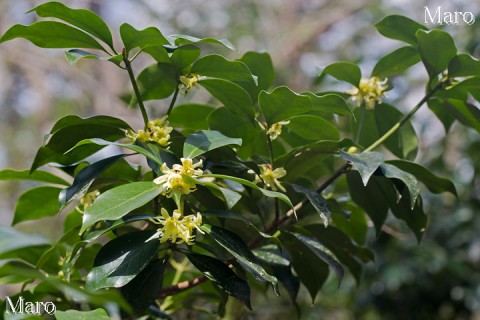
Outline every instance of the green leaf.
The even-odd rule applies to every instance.
[[[126,23],[125,23],[120,26],[120,35],[126,50],[127,56],[133,48],[138,48],[142,51],[149,48],[163,53],[161,55],[162,56],[167,54],[163,46],[171,44],[169,42],[162,34],[158,29],[154,27],[150,27],[142,30],[138,30]]]
[[[242,145],[242,139],[236,138],[230,138],[225,136],[221,133],[217,131],[203,130],[196,133],[190,135],[186,138],[183,150],[183,158],[194,158],[204,153],[224,146],[231,145]]]
[[[349,161],[354,169],[358,171],[362,178],[363,185],[366,186],[371,176],[384,161],[384,158],[382,154],[377,152],[364,152],[356,154],[352,154],[341,151],[340,155],[344,160]]]
[[[458,195],[454,184],[449,180],[445,178],[440,177],[434,174],[424,167],[416,163],[403,160],[389,160],[388,163],[393,165],[406,172],[408,172],[416,177],[420,181],[432,192],[437,194],[444,192],[449,192],[453,194],[458,197]]]
[[[173,108],[168,118],[170,125],[174,127],[179,127],[197,130],[208,129],[208,119],[209,115],[216,110],[213,106],[201,104],[191,104],[185,104],[179,105]]]
[[[163,99],[171,95],[176,89],[178,84],[177,81],[177,72],[174,66],[170,63],[165,63],[161,62],[161,63],[154,64],[146,68],[138,75],[137,80],[139,89],[143,100],[148,100]]]
[[[411,204],[411,208],[413,208],[416,200],[419,195],[420,191],[419,189],[417,180],[414,175],[407,172],[403,171],[395,166],[387,163],[380,164],[380,170],[384,176],[391,179],[394,178],[399,180],[403,182],[407,188],[410,194]]]
[[[214,226],[204,225],[200,228],[209,235],[221,246],[234,256],[242,266],[254,276],[256,280],[262,282],[266,281],[272,284],[276,292],[278,292],[277,283],[277,279],[273,276],[267,273],[263,267],[260,264],[255,256],[239,236],[227,230]]]
[[[237,84],[233,83],[233,82],[221,79],[207,79],[198,80],[198,84],[202,86],[211,94],[233,113],[247,118],[248,119],[254,119],[254,107],[251,99],[247,91]]]
[[[28,189],[26,192],[21,195],[16,205],[12,226],[24,221],[36,220],[41,218],[56,215],[59,211],[58,197],[61,190],[60,188],[45,186]]]
[[[404,16],[398,15],[391,15],[386,17],[376,24],[375,26],[379,33],[388,38],[399,40],[410,44],[413,46],[417,46],[417,39],[415,35],[418,29],[424,30],[428,30],[428,28],[421,24],[411,19]]]
[[[318,116],[306,115],[301,115],[290,118],[290,123],[286,126],[290,129],[295,133],[301,137],[308,140],[338,140],[340,137],[339,133],[336,127],[329,122]]]
[[[274,244],[269,244],[261,247],[257,248],[252,251],[256,257],[265,263],[271,265],[279,266],[283,266],[287,267],[290,266],[290,261],[281,255],[283,254],[278,247]]]
[[[170,58],[177,71],[181,72],[192,64],[201,54],[201,50],[195,46],[191,45],[185,45],[175,49]]]
[[[81,9],[72,9],[59,2],[47,2],[36,7],[28,12],[36,12],[39,17],[50,17],[57,18],[73,25],[107,43],[110,48],[113,48],[112,36],[106,23],[95,13],[89,10]]]
[[[71,200],[74,198],[79,198],[83,196],[94,179],[117,161],[126,156],[122,154],[121,154],[103,159],[95,163],[89,165],[80,171],[75,178],[71,186],[61,191],[58,199],[60,206],[64,206]]]
[[[12,284],[25,282],[34,279],[42,279],[43,275],[41,271],[37,269],[33,266],[23,261],[14,260],[10,260],[3,263],[0,267],[0,284]]]
[[[416,157],[418,149],[418,139],[414,129],[410,122],[406,122],[384,142],[384,146],[397,156],[401,158],[405,158],[413,160]],[[381,136],[387,132],[401,120],[404,116],[398,109],[388,104],[383,103],[374,109],[375,120],[379,135]],[[368,126],[364,128],[367,130]]]
[[[331,213],[326,200],[322,195],[317,192],[308,189],[302,186],[294,184],[291,184],[295,192],[304,194],[308,198],[310,202],[322,219],[325,227],[328,227],[329,220]]]
[[[230,209],[238,203],[242,196],[238,193],[229,189],[224,188],[214,183],[191,178],[190,176],[184,175],[183,174],[184,179],[193,181],[192,182],[192,183],[201,185],[205,186],[211,190],[212,190],[214,194],[216,193],[220,193],[222,199],[227,206],[228,209]]]
[[[69,64],[74,67],[80,59],[86,58],[87,59],[103,59],[101,58],[95,54],[83,50],[77,49],[72,49],[65,52],[65,56]]]
[[[160,194],[161,189],[157,185],[152,182],[134,182],[128,184],[119,186],[102,193],[86,211],[83,218],[83,224],[80,233],[83,233],[87,228],[100,221],[105,220],[115,220],[120,218],[129,212],[137,208],[142,206],[153,199]]]
[[[124,286],[143,270],[156,255],[160,243],[154,231],[137,231],[122,235],[112,240],[102,247],[95,258],[94,267],[87,276],[86,283],[87,289],[96,290],[103,288],[115,287],[116,288]]]
[[[312,104],[312,111],[316,113],[320,113],[320,115],[329,115],[333,114],[342,115],[348,115],[353,114],[344,98],[339,95],[335,94],[328,94],[320,96],[314,94],[310,92],[307,92],[302,94],[309,96],[311,100]]]
[[[379,235],[382,226],[387,216],[390,204],[384,193],[389,188],[393,188],[393,184],[386,178],[372,177],[366,186],[364,185],[360,176],[357,172],[352,171],[347,173],[347,179],[350,195],[353,201],[365,210],[371,219],[376,229],[377,235]]]
[[[420,242],[426,229],[428,223],[428,219],[423,210],[423,204],[420,196],[412,208],[410,205],[411,202],[409,193],[405,189],[401,196],[400,202],[391,201],[391,209],[394,215],[399,219],[404,220],[410,229],[412,230],[416,237],[418,242]]]
[[[195,44],[206,43],[219,44],[231,50],[235,49],[231,42],[225,39],[217,39],[206,37],[208,38],[198,38],[191,36],[179,34],[175,34],[167,36],[175,43],[175,45],[179,46],[189,44]]]
[[[480,76],[480,60],[476,59],[470,55],[465,53],[460,53],[454,57],[450,62],[448,69],[448,73],[449,77],[457,77],[476,76]]]
[[[297,238],[288,232],[283,232],[279,235],[282,242],[290,254],[293,267],[298,276],[307,289],[312,299],[312,304],[314,303],[316,295],[328,277],[329,273],[329,268],[316,254]]]
[[[23,38],[42,48],[88,48],[106,51],[96,40],[84,32],[78,29],[62,23],[53,21],[40,21],[28,26],[20,25],[18,24],[13,26],[4,33],[0,40],[1,43],[17,38]]]
[[[455,46],[453,38],[447,32],[439,30],[431,30],[429,31],[419,30],[416,34],[419,52],[429,75],[431,79],[444,71],[448,67],[451,60],[456,56],[457,50]]]
[[[243,63],[244,62],[227,60],[227,59],[220,55],[215,54],[211,54],[203,57],[196,61],[191,68],[190,73],[197,74],[201,76],[204,76],[228,80],[233,82],[238,81],[249,81],[253,83],[254,79],[248,67]]]
[[[436,116],[442,123],[447,134],[451,126],[455,120],[455,117],[452,115],[448,109],[448,107],[444,107],[446,103],[444,99],[429,99],[427,103],[429,108]]]
[[[66,185],[70,185],[65,180],[49,172],[45,171],[38,170],[32,173],[28,170],[23,170],[19,171],[11,169],[5,169],[0,171],[0,180],[28,180],[32,181],[45,182],[55,184]]]
[[[365,244],[366,239],[368,230],[368,223],[367,218],[363,210],[359,207],[351,202],[339,203],[333,199],[329,199],[329,207],[331,208],[332,214],[331,218],[337,228],[346,234],[357,243],[362,245]]]
[[[358,87],[360,82],[361,76],[361,72],[360,68],[355,64],[350,62],[342,61],[331,64],[324,68],[322,74],[328,74],[341,81],[344,81],[353,85],[354,86]]]
[[[476,130],[478,132],[480,132],[480,111],[477,107],[473,105],[460,100],[448,99],[444,104],[444,108],[447,108],[450,113],[461,123]]]
[[[305,113],[311,110],[312,106],[310,98],[306,96],[298,94],[290,90],[288,87],[282,86],[269,93],[262,91],[259,96],[259,105],[265,118],[265,120],[269,126],[277,122],[284,120],[288,120],[294,116],[297,116]]]
[[[210,280],[229,295],[241,300],[251,311],[250,296],[250,288],[248,284],[245,280],[241,279],[223,262],[214,258],[208,256],[190,253],[187,256],[191,263],[199,270]]]
[[[73,310],[61,311],[59,310],[55,312],[55,316],[57,320],[107,320],[111,319],[107,313],[104,309],[94,309],[96,310],[88,311],[81,311]]]
[[[258,87],[251,83],[248,91],[252,98],[252,100],[256,101],[261,90],[267,90],[272,84],[275,76],[273,64],[270,55],[267,53],[260,53],[251,51],[244,54],[239,60],[244,63],[257,78]]]
[[[263,133],[255,123],[251,121],[247,117],[238,115],[233,113],[228,109],[224,107],[216,108],[210,115],[207,120],[209,126],[212,130],[216,130],[221,132],[231,137],[235,137],[243,139],[241,144],[248,147],[249,142],[255,139],[261,134]]]
[[[409,46],[404,46],[386,55],[379,60],[375,66],[372,72],[372,76],[376,76],[380,78],[389,77],[405,70],[421,61],[421,58],[418,51],[415,47]]]
[[[50,244],[48,240],[40,236],[36,235],[25,234],[25,233],[18,231],[11,227],[5,226],[0,226],[0,260],[6,254],[15,250],[25,248],[41,246],[48,245]]]

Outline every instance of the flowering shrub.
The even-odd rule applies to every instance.
[[[369,78],[363,77],[358,66],[347,61],[327,65],[319,76],[330,76],[354,87],[346,92],[295,92],[283,85],[272,89],[275,70],[267,53],[248,52],[238,59],[230,60],[219,54],[205,54],[201,48],[232,47],[228,41],[179,35],[166,37],[155,27],[138,30],[128,24],[120,26],[121,49],[114,46],[110,30],[100,17],[87,10],[75,10],[57,2],[48,2],[31,10],[40,16],[56,18],[60,21],[40,21],[28,26],[14,25],[0,39],[0,43],[22,37],[42,48],[67,48],[66,59],[73,65],[83,58],[103,60],[125,70],[132,84],[133,94],[145,127],[135,132],[126,121],[104,115],[82,118],[71,115],[58,120],[37,153],[30,170],[16,171],[7,169],[0,172],[3,180],[28,179],[47,184],[27,191],[20,197],[12,224],[58,214],[64,217],[64,235],[55,243],[5,227],[0,228],[0,237],[9,239],[9,246],[0,241],[0,257],[8,259],[0,269],[0,279],[23,284],[18,294],[57,302],[59,319],[67,314],[89,319],[105,316],[129,318],[144,316],[160,318],[198,302],[180,293],[188,290],[215,302],[219,307],[209,311],[222,315],[230,298],[252,309],[251,290],[273,290],[277,295],[281,284],[295,306],[300,285],[305,286],[313,301],[332,270],[340,284],[346,269],[360,282],[363,263],[373,262],[374,256],[365,241],[370,221],[378,234],[389,229],[383,227],[388,214],[404,221],[420,241],[427,226],[427,217],[423,211],[420,182],[433,193],[457,193],[453,184],[414,162],[419,143],[409,119],[426,103],[448,129],[454,119],[477,130],[480,126],[477,107],[470,103],[479,97],[475,91],[480,75],[480,62],[465,53],[458,53],[453,40],[445,31],[429,29],[404,16],[388,16],[375,26],[381,34],[407,44],[379,60]],[[384,91],[393,86],[387,80],[421,61],[429,76],[425,96],[405,115],[389,103]],[[196,89],[206,91],[216,100],[211,104],[177,104],[178,93],[188,96]],[[151,120],[144,101],[168,99],[166,113],[159,119]],[[133,63],[140,54],[149,56],[153,63],[135,76]],[[121,147],[123,151],[99,159],[88,157],[110,145]],[[131,162],[132,154],[145,157],[147,167]],[[32,199],[41,199],[50,205],[31,207]],[[385,160],[382,150],[388,150],[396,159]],[[56,170],[43,170],[48,164],[55,164]]]

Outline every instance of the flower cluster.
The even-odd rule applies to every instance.
[[[189,93],[192,88],[197,86],[197,81],[199,80],[199,76],[195,74],[192,74],[188,76],[180,76],[180,82],[181,82],[178,87],[185,95]]]
[[[83,210],[85,210],[89,208],[100,194],[99,190],[94,190],[92,191],[87,193],[82,197],[80,199],[80,203],[83,207]]]
[[[384,79],[382,82],[378,77],[372,77],[370,78],[362,78],[360,82],[359,87],[354,87],[350,90],[347,90],[346,93],[350,94],[353,100],[357,100],[360,106],[361,102],[365,103],[365,107],[368,109],[373,109],[376,103],[381,104],[383,99],[381,98],[385,96],[385,92],[388,88],[387,83],[388,79]]]
[[[287,125],[291,122],[289,121],[281,121],[271,125],[268,129],[266,133],[268,134],[271,140],[274,140],[281,134],[283,125]]]
[[[162,217],[153,219],[153,222],[159,224],[164,225],[157,230],[162,234],[159,242],[166,242],[169,240],[173,243],[180,244],[184,242],[189,245],[193,244],[194,237],[193,230],[197,229],[200,233],[204,233],[200,228],[202,222],[202,218],[201,214],[184,216],[180,210],[174,210],[172,216],[170,216],[166,209],[162,207],[161,212]]]
[[[260,176],[256,175],[255,183],[263,182],[266,188],[270,188],[274,191],[281,190],[282,192],[286,192],[286,190],[281,184],[278,179],[284,177],[287,173],[285,169],[281,167],[273,170],[271,164],[260,164]]]
[[[154,142],[158,143],[161,147],[167,147],[170,142],[170,134],[174,128],[168,126],[169,122],[167,121],[168,116],[165,116],[160,119],[156,119],[148,122],[146,130],[138,130],[137,133],[131,130],[130,129],[126,131],[126,136],[132,140],[132,141],[136,141],[137,139],[142,142]]]
[[[181,195],[190,193],[194,191],[196,186],[193,180],[188,178],[195,178],[201,176],[204,172],[200,169],[196,169],[202,165],[201,160],[194,165],[192,159],[186,158],[181,158],[181,164],[174,164],[171,169],[164,163],[161,167],[162,175],[155,179],[154,178],[154,183],[158,185],[162,188],[162,193],[170,198],[174,194]]]

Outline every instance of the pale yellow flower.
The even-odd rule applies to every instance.
[[[137,140],[144,142],[154,142],[158,143],[161,147],[167,147],[170,143],[170,134],[174,128],[168,126],[168,116],[165,116],[160,119],[156,119],[148,122],[146,130],[140,130],[136,133],[130,129],[126,131],[125,135],[133,141],[133,142]]]
[[[166,242],[170,240],[173,243],[179,244],[184,242],[189,245],[193,244],[194,237],[193,232],[196,228],[200,233],[204,233],[200,228],[202,222],[202,218],[201,214],[184,216],[183,215],[180,210],[174,210],[172,216],[170,216],[165,208],[161,208],[161,213],[162,217],[156,218],[152,220],[155,223],[164,225],[157,230],[162,234],[159,242]]]
[[[82,198],[81,196],[79,203],[83,206],[83,210],[85,210],[91,206],[95,200],[100,194],[99,190],[93,190],[93,191],[86,193]]]
[[[180,76],[179,80],[181,82],[178,87],[185,95],[189,93],[192,88],[197,86],[197,81],[199,80],[199,76],[195,74],[192,74],[188,76]]]
[[[384,79],[382,82],[378,77],[372,77],[370,78],[361,78],[360,82],[359,87],[354,87],[350,90],[347,90],[346,93],[350,94],[353,100],[357,100],[359,105],[363,102],[367,109],[373,109],[376,103],[381,104],[383,99],[381,98],[385,96],[385,92],[388,88],[387,83],[388,79]]]
[[[268,129],[266,133],[268,134],[271,140],[274,140],[281,134],[283,125],[287,125],[291,122],[289,121],[281,121],[271,125]]]
[[[286,192],[286,190],[281,184],[278,179],[284,177],[287,173],[285,169],[281,167],[276,169],[272,170],[272,166],[269,164],[262,164],[258,167],[260,167],[260,176],[257,175],[254,182],[257,183],[263,181],[266,188],[272,189],[274,191],[281,190],[282,192]]]
[[[188,194],[196,190],[196,185],[190,180],[185,178],[185,176],[196,178],[202,175],[203,171],[197,168],[202,165],[202,159],[194,165],[192,159],[186,158],[181,158],[182,164],[174,164],[171,169],[164,163],[160,168],[163,174],[163,175],[153,180],[155,184],[160,185],[163,194],[170,197],[174,194],[182,195],[183,194]]]

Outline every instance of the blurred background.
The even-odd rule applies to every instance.
[[[443,127],[425,106],[415,117],[414,126],[420,138],[420,152],[416,160],[436,173],[453,179],[459,193],[458,200],[447,194],[424,197],[425,210],[431,221],[421,245],[417,245],[414,237],[393,221],[391,226],[399,231],[396,237],[384,234],[379,239],[369,239],[376,255],[376,262],[367,266],[363,283],[358,285],[349,277],[338,290],[335,281],[328,282],[312,307],[306,293],[301,290],[303,319],[480,319],[480,174],[480,141],[478,133],[459,125],[454,125],[446,139]],[[276,69],[276,85],[285,84],[296,90],[320,90],[326,87],[344,90],[349,88],[327,81],[319,85],[313,83],[321,68],[340,59],[360,63],[364,75],[368,76],[379,57],[399,47],[401,43],[383,38],[372,25],[388,14],[403,14],[424,24],[426,5],[432,13],[440,5],[442,11],[469,11],[475,13],[477,22],[472,25],[428,26],[447,29],[454,37],[457,47],[480,58],[480,1],[462,0],[441,1],[407,0],[359,0],[355,1],[297,0],[197,0],[183,1],[161,0],[74,0],[62,2],[72,7],[87,8],[99,13],[115,31],[125,21],[139,29],[154,25],[166,35],[179,33],[202,37],[208,36],[228,39],[236,46],[236,51],[224,53],[235,59],[251,50],[270,52]],[[44,135],[58,119],[71,113],[84,117],[96,114],[113,115],[126,120],[134,127],[141,127],[141,118],[136,110],[129,109],[119,97],[130,90],[127,74],[112,64],[86,60],[73,67],[66,62],[62,50],[40,49],[23,40],[14,40],[0,46],[0,168],[26,169],[30,166],[37,149],[42,143]],[[391,79],[395,88],[389,92],[387,101],[404,110],[410,110],[422,96],[427,75],[422,66],[417,65],[401,77]],[[0,34],[14,24],[29,24],[35,21],[35,15],[24,13],[44,1],[30,0],[0,0]],[[255,297],[254,312],[245,317],[253,319],[286,319],[294,315],[288,301],[268,296]],[[9,225],[13,217],[15,203],[22,191],[33,185],[28,183],[0,182],[0,224]],[[18,225],[20,230],[42,232],[53,240],[58,237],[57,217],[42,220],[42,228],[27,223]],[[134,67],[138,73],[147,61],[138,61]],[[153,102],[150,107],[162,106],[162,102]]]

